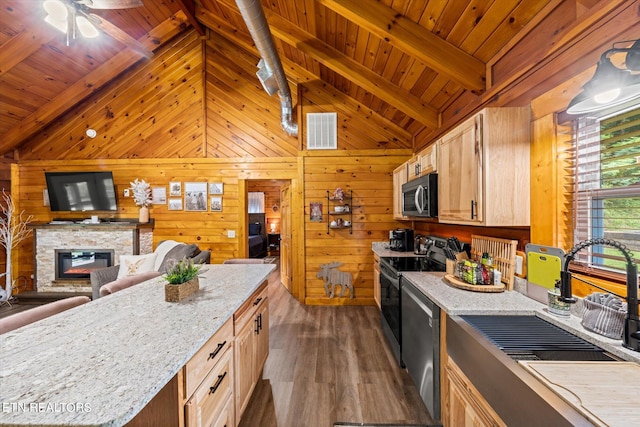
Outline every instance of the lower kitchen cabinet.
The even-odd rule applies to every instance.
[[[376,254],[374,254],[373,275],[374,295],[374,299],[379,309],[381,309],[381,298],[380,275],[380,257]]]
[[[250,399],[252,393],[261,375],[269,351],[268,314],[267,282],[265,282],[246,303],[241,306],[234,315],[235,343],[235,411],[237,420],[239,421]]]
[[[232,416],[230,425],[225,421],[221,424],[217,421],[221,419],[229,419],[229,404],[232,400],[233,390],[233,373],[232,369],[233,359],[233,350],[227,349],[219,361],[209,373],[185,405],[185,418],[187,427],[192,427],[226,425],[230,426],[234,425]]]
[[[463,427],[506,426],[505,424],[481,395],[451,358],[447,358],[446,371],[446,378],[443,393],[443,408],[442,419],[444,427]]]

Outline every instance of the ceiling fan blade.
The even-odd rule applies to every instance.
[[[77,2],[86,6],[93,9],[123,9],[134,8],[143,6],[142,0],[81,0]]]
[[[153,52],[147,48],[137,40],[121,29],[104,18],[90,13],[80,12],[84,15],[89,18],[90,22],[97,26],[102,31],[118,41],[124,44],[131,49],[147,58],[153,56]]]

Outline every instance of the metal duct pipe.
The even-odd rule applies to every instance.
[[[283,67],[276,49],[260,0],[236,0],[239,9],[261,56],[269,70],[272,70],[278,89],[281,107],[281,126],[289,135],[298,136],[298,124],[292,121],[292,116],[293,110],[291,94],[287,80],[284,73]]]

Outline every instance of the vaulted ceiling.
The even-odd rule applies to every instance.
[[[262,4],[288,77],[313,75],[413,134],[438,127],[444,110],[464,97],[490,95],[493,75],[486,75],[517,39],[564,3],[571,3],[571,13],[577,14],[602,2],[595,0],[447,0],[262,0]],[[143,0],[144,6],[117,10],[89,10],[99,18],[103,34],[95,39],[74,38],[68,41],[62,33],[44,22],[46,14],[41,0],[3,0],[0,12],[0,155],[17,147],[52,121],[139,61],[147,61],[155,50],[182,32],[195,30],[204,37],[223,37],[245,49],[257,52],[234,0]]]

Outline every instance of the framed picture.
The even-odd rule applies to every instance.
[[[185,186],[184,191],[185,211],[207,211],[207,182],[187,182],[183,185]]]
[[[172,211],[179,210],[183,210],[182,198],[170,198],[168,204],[168,210],[174,210]]]
[[[180,182],[170,182],[169,185],[169,194],[171,197],[175,197],[183,195],[182,194],[182,183]]]
[[[209,194],[223,194],[223,183],[219,182],[215,183],[209,183]]]
[[[162,205],[167,204],[166,187],[152,187],[152,204],[157,205],[164,204]]]
[[[211,197],[210,200],[210,210],[215,212],[219,212],[222,211],[222,197]]]
[[[315,222],[319,222],[323,221],[323,204],[320,202],[311,202],[310,205],[310,221]]]

